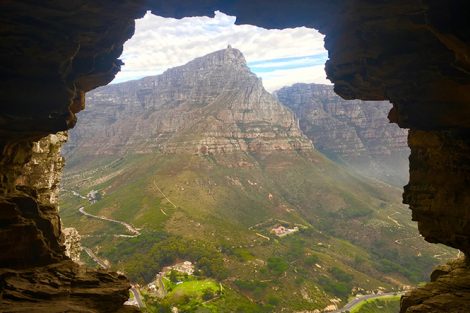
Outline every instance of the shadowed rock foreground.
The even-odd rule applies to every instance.
[[[1,4],[0,21],[2,31],[0,76],[2,80],[0,93],[4,104],[0,113],[0,199],[2,227],[0,238],[3,253],[0,259],[0,267],[7,269],[35,268],[59,262],[65,258],[61,244],[60,224],[54,206],[40,204],[33,188],[17,188],[16,182],[33,154],[33,143],[46,135],[71,128],[75,123],[75,114],[84,108],[85,93],[112,80],[122,63],[118,58],[124,42],[133,35],[135,18],[140,18],[148,8],[155,14],[170,17],[210,15],[217,9],[237,17],[237,23],[247,23],[270,28],[305,26],[316,28],[325,35],[325,46],[330,53],[326,68],[328,76],[335,85],[335,92],[346,99],[389,100],[394,104],[389,118],[401,127],[410,128],[410,182],[406,189],[405,198],[426,240],[443,243],[460,249],[466,254],[470,254],[469,177],[470,160],[465,152],[469,150],[470,108],[470,57],[469,1],[406,1],[374,2],[362,0],[346,1],[207,1],[201,2],[173,1],[78,1],[68,2],[51,0],[46,2],[28,1],[6,1]],[[437,295],[424,288],[428,301],[448,291],[458,293],[462,285],[444,285]],[[470,307],[470,299],[464,294],[454,299],[462,307]],[[414,312],[428,312],[424,306],[406,310],[406,304],[401,311]],[[435,308],[435,312],[449,312],[447,305],[445,309]],[[109,295],[110,303],[117,298]],[[38,303],[44,300],[36,297]]]

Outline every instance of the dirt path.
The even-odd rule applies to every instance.
[[[396,212],[392,214],[387,216],[387,218],[393,222],[400,228],[404,225],[402,225],[395,219],[391,217],[397,214],[400,214],[400,212]]]
[[[176,209],[177,207],[162,191],[158,186],[154,180],[153,183],[153,184],[155,188],[169,203]]]

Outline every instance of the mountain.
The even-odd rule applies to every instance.
[[[135,153],[145,153],[158,151],[169,152],[187,152],[201,154],[220,152],[307,149],[312,149],[310,141],[301,132],[297,126],[293,114],[264,89],[260,79],[251,73],[241,52],[235,49],[228,48],[196,59],[183,66],[170,69],[161,75],[145,78],[140,80],[103,87],[89,93],[87,103],[88,109],[83,112],[79,123],[72,133],[65,154],[70,154],[76,150],[89,154],[123,154],[131,151]]]
[[[389,123],[387,116],[391,106],[389,102],[381,101],[344,100],[334,93],[333,86],[314,84],[299,84],[277,90],[276,97],[285,105],[294,111],[300,123],[300,128],[314,143],[316,148],[332,159],[346,164],[360,173],[401,187],[408,182],[408,163],[409,149],[407,145],[407,131],[394,124]]]
[[[96,263],[125,272],[131,280],[147,287],[141,289],[148,307],[164,311],[173,305],[191,313],[199,309],[205,312],[292,312],[336,307],[345,301],[350,294],[383,289],[392,290],[421,281],[438,261],[453,254],[450,250],[425,243],[419,236],[408,211],[401,203],[401,189],[362,176],[330,160],[312,146],[311,142],[301,131],[292,112],[264,90],[260,80],[250,72],[240,51],[227,47],[156,76],[100,88],[88,94],[87,105],[64,150],[67,161],[62,182],[61,215],[64,224],[77,229],[81,239],[82,259],[90,265]],[[196,276],[155,275],[168,266],[180,264],[184,261],[195,263]],[[207,304],[218,288],[219,295]],[[212,286],[207,291],[194,286]]]

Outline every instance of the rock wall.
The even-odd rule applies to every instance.
[[[67,256],[73,261],[77,263],[80,263],[80,255],[82,250],[81,243],[81,237],[77,230],[78,229],[76,229],[72,227],[62,228],[62,232],[64,236],[65,255]]]
[[[65,147],[65,153],[72,157],[78,153],[99,154],[149,153],[157,151],[168,153],[186,152],[201,154],[241,152],[257,152],[311,150],[313,145],[301,132],[292,113],[264,89],[260,79],[250,72],[243,55],[239,50],[230,47],[198,58],[184,65],[170,69],[161,75],[148,77],[139,80],[106,86],[91,92],[87,95],[87,110],[81,114],[82,118],[70,135],[69,143]]]
[[[333,86],[313,84],[296,84],[289,87],[284,87],[276,92],[278,99],[285,105],[293,110],[299,120],[302,131],[313,141],[316,148],[334,160],[345,163],[362,174],[376,178],[383,181],[402,186],[408,182],[408,163],[409,149],[407,143],[407,132],[394,124],[390,124],[387,117],[391,104],[385,101],[344,100],[334,93]]]
[[[470,212],[469,207],[470,195],[468,191],[470,179],[470,130],[453,129],[455,130],[427,131],[410,130],[408,141],[411,149],[410,166],[410,183],[405,187],[404,202],[411,206],[413,220],[417,221],[420,232],[429,242],[442,243],[459,249],[467,255],[470,255]]]
[[[56,135],[51,135],[31,144],[31,156],[28,162],[22,165],[14,181],[8,181],[13,184],[14,188],[8,195],[4,197],[3,208],[1,217],[2,225],[9,226],[1,228],[0,235],[2,239],[2,248],[4,253],[0,259],[0,263],[3,267],[22,268],[32,265],[44,265],[51,262],[64,260],[63,249],[60,243],[60,221],[57,208],[58,187],[64,159],[60,156],[60,148],[67,138],[63,132]]]
[[[38,141],[28,144],[30,157],[26,163],[21,165],[22,158],[15,163],[14,173],[7,173],[16,178],[5,181],[14,183],[14,187],[9,187],[10,191],[0,197],[0,247],[2,251],[0,258],[0,281],[1,291],[0,312],[62,312],[66,311],[79,312],[116,312],[128,298],[129,283],[126,278],[117,274],[85,269],[72,261],[77,259],[80,253],[77,249],[77,236],[68,236],[64,246],[58,207],[58,195],[61,172],[64,162],[59,150],[67,138],[67,134],[62,132],[47,136]]]

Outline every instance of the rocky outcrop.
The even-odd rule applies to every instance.
[[[299,120],[301,129],[313,142],[316,148],[334,160],[346,163],[351,167],[361,173],[393,184],[404,185],[408,180],[408,162],[409,150],[406,142],[408,133],[394,124],[389,124],[387,116],[392,104],[385,101],[344,100],[334,93],[333,86],[312,84],[296,84],[289,87],[284,87],[276,92],[278,99],[286,106],[293,110]]]
[[[9,196],[4,198],[0,218],[3,226],[0,232],[0,236],[5,239],[2,243],[2,250],[5,252],[0,259],[0,265],[16,268],[23,268],[32,264],[37,265],[43,265],[65,259],[62,246],[58,240],[61,236],[60,223],[57,207],[58,189],[61,172],[63,165],[63,159],[60,154],[60,149],[66,138],[66,134],[60,133],[54,135],[50,135],[32,144],[31,157],[27,163],[22,166],[21,174],[16,176],[14,183],[15,189]]]
[[[49,205],[57,206],[58,202],[59,186],[62,169],[64,165],[64,160],[60,153],[61,146],[67,141],[67,132],[60,132],[45,137],[38,141],[33,143],[32,150],[32,156],[28,163],[23,168],[20,175],[16,180],[16,188],[27,192],[36,197],[38,201],[44,204]]]
[[[199,154],[228,153],[236,151],[265,152],[281,150],[286,151],[312,149],[311,143],[301,132],[290,110],[284,107],[262,87],[261,80],[251,73],[242,54],[239,50],[230,47],[196,59],[185,65],[168,70],[162,75],[144,78],[139,80],[103,87],[89,93],[87,97],[88,109],[82,113],[83,118],[71,133],[69,142],[66,147],[66,153],[72,155],[76,151],[99,154],[148,153],[158,151],[169,153],[185,151]]]
[[[464,258],[442,265],[435,269],[431,275],[431,282],[424,287],[412,291],[403,296],[401,300],[401,313],[438,313],[442,312],[465,313],[469,311],[468,301],[470,298],[470,266]]]
[[[0,307],[0,312],[49,312],[53,313],[66,312],[83,312],[98,313],[107,312],[111,313],[118,312],[139,312],[134,307],[123,307],[122,305],[128,298],[129,283],[124,276],[102,270],[89,270],[69,260],[65,260],[47,266],[30,268],[22,270],[6,269],[0,269],[0,283],[2,287],[2,297]]]
[[[72,227],[66,227],[68,228],[63,228],[62,230],[64,237],[65,254],[73,261],[77,263],[81,262],[80,261],[80,255],[82,250],[81,243],[81,237],[77,230],[78,229],[76,229]]]
[[[65,248],[62,243],[63,237],[57,204],[58,191],[63,161],[59,151],[67,137],[64,132],[45,137],[31,145],[31,158],[17,171],[20,175],[9,174],[13,177],[16,176],[15,185],[8,194],[0,197],[0,247],[2,251],[0,258],[0,312],[115,312],[128,297],[129,282],[122,276],[112,273],[99,272],[81,267],[67,257],[77,260],[77,235],[73,236],[73,232],[67,232],[70,236],[66,237]]]
[[[466,130],[457,130],[429,131],[410,130],[408,141],[411,149],[410,164],[410,183],[405,187],[404,202],[411,206],[413,220],[417,221],[420,232],[427,241],[438,243],[442,243],[459,249],[469,256],[470,252],[470,212],[469,208],[470,194],[467,190],[469,186],[470,167],[465,164],[470,164],[470,132]]]

